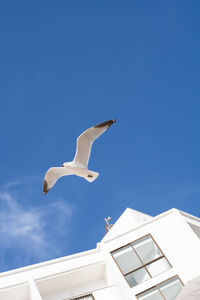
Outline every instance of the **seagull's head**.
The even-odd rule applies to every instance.
[[[62,167],[66,167],[68,163],[66,162],[65,162],[60,166]]]

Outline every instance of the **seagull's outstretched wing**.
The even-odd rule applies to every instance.
[[[73,162],[86,168],[87,168],[88,163],[90,155],[92,143],[93,143],[95,139],[96,139],[106,131],[116,120],[117,119],[113,119],[99,124],[95,126],[88,129],[81,134],[77,139],[77,143],[76,152]]]
[[[70,173],[67,167],[51,167],[53,168],[49,168],[45,175],[43,186],[43,193],[45,194],[53,187],[56,182],[60,177],[68,175],[72,175],[71,171]]]

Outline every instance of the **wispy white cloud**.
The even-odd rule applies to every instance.
[[[0,185],[0,189],[6,190],[15,186],[23,185],[27,183],[32,182],[30,183],[38,182],[42,179],[41,178],[40,176],[27,176],[29,177],[19,178],[21,179],[12,180],[12,181],[1,184]]]
[[[71,204],[68,203],[62,199],[58,199],[46,205],[42,206],[40,202],[34,203],[25,206],[22,198],[21,200],[22,191],[24,190],[26,198],[26,193],[23,180],[18,181],[12,182],[0,186],[0,267],[0,271],[15,267],[23,266],[32,263],[53,258],[62,255],[63,245],[63,240],[66,243],[69,233],[69,223],[74,209]],[[21,188],[19,193],[15,191],[16,186]],[[25,182],[27,187],[27,179]]]

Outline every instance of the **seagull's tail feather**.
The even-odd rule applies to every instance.
[[[96,179],[99,175],[99,173],[97,172],[89,171],[88,169],[88,173],[86,177],[83,177],[89,182],[93,182],[95,179],[96,181]]]

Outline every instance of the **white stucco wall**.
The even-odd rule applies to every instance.
[[[115,300],[127,300],[136,299],[134,296],[177,274],[184,283],[200,274],[200,262],[199,258],[200,248],[200,240],[188,224],[190,222],[200,227],[199,219],[190,216],[173,209],[165,213],[153,218],[146,216],[140,213],[131,223],[129,228],[127,220],[137,215],[137,212],[132,212],[128,209],[113,228],[104,239],[98,244],[96,249],[79,253],[74,255],[11,271],[0,274],[0,300],[59,300],[68,299],[82,295],[92,293],[96,300],[104,299]],[[151,234],[162,251],[173,267],[169,270],[150,279],[132,288],[130,288],[124,277],[115,262],[110,253],[112,251],[148,234]],[[121,231],[116,229],[122,227]]]

